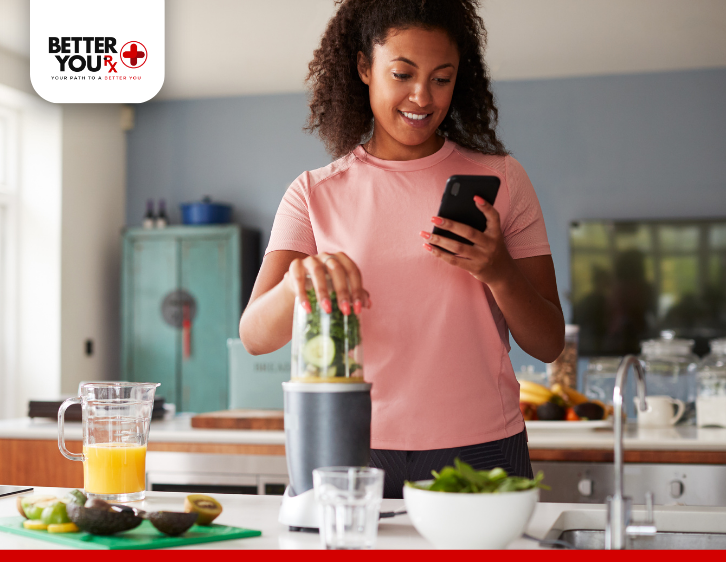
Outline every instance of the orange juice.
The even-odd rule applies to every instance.
[[[141,446],[129,443],[103,443],[83,446],[84,459],[84,485],[86,492],[97,494],[127,494],[143,491],[145,487],[145,466],[146,446]]]

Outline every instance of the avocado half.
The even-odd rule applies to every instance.
[[[74,523],[82,530],[95,535],[109,535],[133,529],[141,524],[142,518],[138,516],[132,511],[118,511],[99,508],[89,508],[74,504],[67,504],[67,511],[69,519]]]
[[[147,512],[146,517],[156,529],[169,536],[176,536],[184,533],[195,524],[198,518],[198,513],[172,512],[158,511],[160,512]]]

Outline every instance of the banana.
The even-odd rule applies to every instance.
[[[588,397],[580,393],[574,389],[563,385],[559,383],[555,383],[550,389],[553,393],[560,395],[569,405],[574,406],[591,401]]]
[[[526,391],[520,390],[520,403],[527,403],[538,406],[547,402],[551,399],[543,394],[534,394]]]
[[[524,380],[525,381],[519,381],[520,387],[520,393],[526,393],[532,395],[539,395],[544,397],[544,401],[548,401],[552,397],[554,393],[549,389],[543,386],[533,382]]]

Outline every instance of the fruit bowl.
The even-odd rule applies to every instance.
[[[502,493],[453,493],[425,490],[404,486],[404,498],[408,515],[417,531],[437,548],[444,549],[501,549],[522,535],[539,498],[538,488],[521,491]],[[432,481],[416,482],[422,486],[430,485]]]

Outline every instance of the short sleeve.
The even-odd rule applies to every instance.
[[[544,220],[537,196],[530,180],[521,164],[511,156],[507,156],[505,160],[505,173],[510,201],[509,214],[502,228],[506,246],[512,258],[517,259],[551,254]]]
[[[276,213],[271,232],[269,243],[265,252],[265,256],[272,251],[283,250],[297,251],[310,255],[317,255],[317,248],[309,213],[309,177],[307,172],[297,178],[289,187],[284,195]]]

